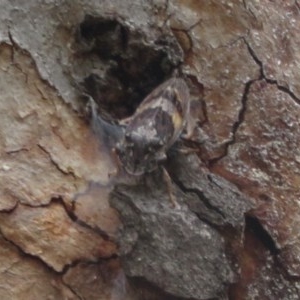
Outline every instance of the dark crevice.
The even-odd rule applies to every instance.
[[[236,134],[240,126],[243,122],[244,120],[247,107],[247,102],[250,89],[252,84],[257,81],[261,80],[261,76],[259,79],[253,79],[249,81],[246,83],[241,101],[241,108],[238,114],[237,120],[233,124],[231,132],[232,138],[228,141],[223,144],[223,154],[217,157],[210,159],[207,166],[211,167],[219,161],[226,156],[227,156],[230,145],[234,144],[236,140]]]
[[[94,232],[100,236],[100,237],[106,241],[111,241],[111,239],[109,235],[105,232],[99,228],[93,227],[85,222],[79,219],[77,215],[75,213],[74,202],[73,202],[71,207],[70,207],[64,202],[63,197],[58,195],[53,197],[46,203],[37,205],[33,205],[29,203],[23,203],[22,201],[21,205],[32,208],[44,207],[48,207],[53,203],[57,203],[61,205],[64,209],[69,218],[75,223],[76,223],[81,226]],[[2,211],[0,212],[4,212],[6,211]],[[15,206],[14,209],[16,208]]]
[[[134,203],[134,202],[130,201],[130,199],[128,199],[128,196],[124,195],[124,193],[117,191],[119,190],[114,190],[112,194],[114,196],[112,197],[122,198],[125,204],[129,206],[133,213],[134,212],[137,216],[143,213],[142,212]],[[120,217],[123,224],[125,220],[122,219],[122,214],[120,214]]]
[[[8,31],[8,37],[11,44],[9,45],[11,48],[11,62],[14,63],[15,61],[15,49],[19,48],[18,47],[18,46],[15,42],[12,36],[10,29]]]
[[[181,191],[187,194],[194,194],[198,197],[200,201],[202,201],[207,209],[213,213],[217,213],[222,219],[226,221],[226,217],[222,210],[212,204],[211,203],[208,198],[204,195],[204,193],[199,190],[195,188],[189,188],[185,187],[183,183],[177,179],[173,180],[175,179],[172,176],[172,181],[176,184]],[[194,211],[193,209],[189,208],[190,211],[200,220],[208,226],[218,232],[220,235],[229,237],[228,236],[228,235],[230,231],[231,233],[234,228],[230,225],[220,225],[214,222],[212,218],[208,215],[203,214],[202,215],[200,211]]]
[[[79,298],[77,299],[84,300],[86,299],[82,297],[75,291],[75,290],[74,288],[63,280],[62,279],[62,284],[67,288],[77,297]]]
[[[253,232],[254,234],[260,241],[265,247],[265,248],[269,250],[272,255],[278,255],[280,251],[279,250],[276,246],[275,242],[274,241],[270,235],[263,227],[257,218],[253,216],[247,215],[246,216],[245,220],[246,222],[246,226],[249,230]]]
[[[60,274],[60,272],[56,270],[50,265],[40,257],[38,255],[34,255],[25,251],[23,248],[16,243],[5,236],[5,235],[0,228],[0,234],[5,241],[15,247],[22,256],[38,261],[44,265],[49,271],[49,272],[53,273]]]
[[[283,93],[287,93],[297,104],[300,104],[300,100],[288,87],[280,85],[277,80],[272,79],[268,78],[265,74],[263,65],[262,61],[258,58],[254,51],[246,40],[245,41],[250,54],[256,63],[260,66],[261,78],[262,79],[264,79],[267,83],[272,85],[276,85],[279,90],[285,92]]]
[[[293,276],[289,274],[286,264],[280,259],[280,249],[278,249],[274,240],[270,234],[268,233],[266,229],[264,229],[258,218],[252,215],[246,215],[245,221],[246,227],[245,231],[248,231],[253,233],[254,235],[263,246],[269,251],[273,258],[275,267],[278,268],[278,272],[284,276],[288,281],[299,281],[300,277],[298,276]]]
[[[111,239],[108,234],[104,231],[97,227],[93,227],[82,220],[78,218],[79,217],[75,214],[74,207],[74,202],[72,203],[72,207],[68,207],[66,203],[64,202],[62,197],[60,196],[55,197],[51,198],[51,203],[58,203],[63,206],[65,211],[71,220],[76,223],[83,227],[92,231],[99,235],[102,238],[106,241],[110,241]]]
[[[6,154],[10,155],[22,152],[27,152],[31,151],[27,148],[23,147],[20,148],[11,150],[5,151]]]
[[[265,80],[269,84],[276,85],[279,90],[284,92],[288,94],[297,104],[300,104],[300,99],[291,91],[286,87],[279,84],[277,80],[267,78],[264,72],[262,61],[259,60],[259,59],[244,37],[243,39],[251,56],[260,69],[260,74],[258,78],[250,80],[245,84],[244,92],[241,101],[242,105],[238,115],[237,121],[233,124],[231,133],[233,137],[228,141],[223,144],[223,154],[217,157],[210,159],[208,165],[210,168],[223,158],[227,156],[228,152],[229,146],[235,143],[236,139],[236,133],[242,123],[243,123],[247,107],[247,102],[250,89],[253,83],[260,80]]]
[[[91,230],[97,234],[106,241],[111,241],[111,237],[105,232],[99,228],[97,227],[93,227],[85,222],[79,219],[75,212],[75,204],[73,201],[71,207],[67,205],[64,201],[62,196],[58,195],[57,196],[53,196],[49,201],[49,202],[36,205],[34,205],[29,203],[17,201],[15,206],[10,209],[5,210],[5,209],[1,210],[0,213],[10,213],[15,210],[18,206],[19,204],[24,206],[26,207],[35,208],[44,207],[48,207],[53,203],[57,203],[61,205],[64,209],[69,218],[74,222],[87,229]]]
[[[253,233],[254,235],[260,242],[270,253],[273,257],[275,266],[280,269],[280,273],[289,281],[299,281],[300,277],[300,276],[294,276],[289,274],[287,264],[282,261],[280,257],[281,249],[278,248],[273,238],[263,226],[257,217],[253,215],[249,214],[247,214],[245,220],[246,227],[245,231],[248,231]]]
[[[193,211],[193,212],[198,219],[209,227],[213,229],[221,235],[224,236],[225,228],[226,227],[221,228],[221,227],[217,225],[207,217],[203,215],[202,215],[198,212]]]
[[[226,218],[222,211],[217,207],[211,204],[209,200],[202,191],[199,190],[195,188],[189,188],[184,185],[180,180],[172,178],[172,179],[177,186],[185,193],[191,193],[196,194],[200,201],[202,201],[208,210],[211,210],[215,212],[219,215],[220,215],[222,219],[224,219]],[[197,216],[199,217],[198,214]]]
[[[259,60],[254,51],[249,44],[245,38],[244,41],[251,56],[255,62],[260,68],[261,79],[262,78],[264,77],[263,69],[263,65],[261,61]]]
[[[182,61],[182,52],[174,36],[169,34],[169,32],[164,32],[155,40],[148,41],[143,32],[139,29],[134,29],[129,26],[122,20],[112,16],[108,17],[95,16],[87,15],[82,23],[79,27],[77,39],[79,50],[83,44],[89,47],[86,57],[79,63],[83,63],[89,59],[88,55],[92,54],[96,57],[97,63],[105,67],[103,71],[93,72],[83,78],[82,83],[84,92],[92,97],[99,106],[99,110],[103,116],[109,121],[122,119],[131,116],[141,101],[151,90],[173,74],[174,70],[178,69]]]
[[[203,114],[204,118],[199,124],[201,126],[202,126],[206,123],[208,123],[208,117],[207,106],[205,101],[202,101],[203,104],[202,109]]]
[[[0,213],[11,213],[15,210],[19,203],[16,201],[15,205],[13,207],[9,208],[4,208],[0,210]]]
[[[257,81],[264,79],[263,68],[262,63],[257,57],[248,43],[245,38],[242,38],[246,45],[249,52],[251,56],[255,62],[259,67],[260,74],[258,78],[249,80],[245,85],[243,95],[241,101],[241,108],[238,114],[237,120],[233,123],[231,134],[232,134],[232,138],[228,141],[223,144],[223,150],[224,148],[223,154],[217,157],[210,159],[208,163],[209,167],[211,167],[219,161],[226,156],[227,156],[230,145],[234,144],[236,140],[236,134],[240,126],[243,122],[244,120],[247,107],[247,104],[249,92],[252,85],[254,83]]]
[[[50,270],[52,271],[50,272],[54,272],[57,274],[65,274],[69,268],[73,267],[80,263],[98,263],[99,261],[103,261],[118,257],[117,254],[112,254],[111,256],[92,260],[84,259],[75,260],[69,264],[65,265],[62,270],[63,271],[58,271],[54,269],[54,267],[50,265],[40,257],[36,255],[26,252],[23,248],[13,241],[7,238],[4,233],[0,229],[0,234],[3,238],[6,241],[18,249],[19,252],[26,257],[28,257],[39,261]],[[64,206],[67,213],[70,216],[67,209],[65,204],[61,198],[57,197],[58,198],[53,198],[51,202],[58,202]],[[95,230],[88,225],[83,222],[84,225],[80,224],[80,225],[92,230],[99,234],[104,240],[104,237]],[[26,206],[32,207],[31,205],[23,205]],[[48,205],[44,205],[44,206],[48,206],[49,204]]]
[[[300,99],[287,87],[280,85],[277,80],[267,79],[269,78],[264,77],[267,83],[272,85],[276,85],[278,89],[279,90],[283,92],[288,94],[297,104],[300,104]]]
[[[109,261],[109,260],[118,258],[118,255],[116,254],[114,254],[110,256],[109,257],[93,259],[79,259],[75,260],[68,264],[67,264],[64,266],[62,271],[60,272],[59,273],[63,275],[67,273],[69,269],[71,269],[82,263],[87,264],[92,264],[96,265],[100,263],[101,262]]]
[[[193,29],[203,22],[203,19],[201,18],[185,30],[188,32],[191,31]]]
[[[94,227],[88,224],[82,220],[78,218],[74,212],[66,210],[68,215],[72,220],[74,222],[75,222],[81,226],[87,229],[91,230],[97,234],[106,241],[112,241],[111,237],[104,231],[97,227]]]
[[[51,162],[56,168],[59,172],[65,175],[71,175],[75,180],[76,178],[76,174],[75,176],[74,172],[68,172],[62,169],[57,162],[54,161],[52,157],[50,152],[43,146],[39,144],[36,145],[49,157],[49,158]]]

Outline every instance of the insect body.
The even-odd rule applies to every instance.
[[[117,146],[116,152],[122,165],[128,174],[135,175],[141,175],[155,170],[160,162],[166,159],[166,153],[178,138],[182,132],[186,123],[189,110],[189,94],[187,85],[182,79],[172,78],[158,87],[144,99],[134,114],[130,119],[125,130],[124,138]]]

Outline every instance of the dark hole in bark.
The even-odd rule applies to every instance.
[[[174,36],[169,32],[166,34],[162,33],[156,40],[147,41],[146,34],[139,29],[130,27],[123,22],[115,18],[107,18],[101,17],[87,16],[79,28],[78,42],[89,46],[89,55],[97,58],[103,67],[103,70],[91,70],[90,74],[83,78],[83,86],[86,93],[93,97],[99,107],[100,113],[105,116],[111,119],[121,119],[130,116],[145,96],[166,79],[172,76],[173,71],[178,67],[182,60],[182,52]]]
[[[93,17],[88,15],[80,26],[80,36],[88,42],[93,42],[93,51],[99,55],[103,59],[110,59],[119,57],[126,48],[128,39],[128,31],[126,27],[121,25],[118,21],[114,20]]]
[[[263,245],[269,250],[271,254],[276,255],[280,252],[279,251],[276,246],[272,238],[269,234],[263,227],[257,218],[248,215],[247,217],[246,215],[246,228],[254,233],[256,237],[260,240]]]

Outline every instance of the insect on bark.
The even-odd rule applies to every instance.
[[[159,86],[153,91],[141,102],[133,116],[126,120],[124,123],[126,125],[124,137],[117,145],[115,150],[120,164],[128,174],[138,176],[151,172],[158,168],[159,164],[165,160],[167,152],[179,137],[186,125],[189,113],[190,100],[188,87],[183,79],[173,78],[168,80]],[[163,167],[163,173],[170,191],[171,185],[171,180],[166,170]],[[174,205],[176,202],[172,194],[170,195],[171,200]]]
[[[141,176],[156,170],[167,157],[167,152],[178,139],[186,125],[188,120],[190,103],[189,90],[184,80],[177,78],[172,78],[163,83],[151,92],[140,104],[133,115],[129,118],[120,122],[120,126],[110,124],[102,119],[97,113],[96,105],[94,101],[90,96],[88,106],[91,111],[92,121],[92,128],[95,134],[101,138],[103,143],[109,147],[113,147],[113,152],[116,159],[118,170],[123,169],[127,174],[135,176]],[[170,176],[164,167],[162,167],[164,178],[167,184],[170,199],[174,206],[177,204],[172,192],[172,184]]]

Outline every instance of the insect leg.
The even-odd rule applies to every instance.
[[[172,190],[172,181],[170,176],[166,169],[163,167],[162,166],[163,173],[163,177],[167,185],[167,188],[170,202],[171,202],[173,208],[175,208],[179,206],[179,205],[176,200],[176,198],[173,193]]]

